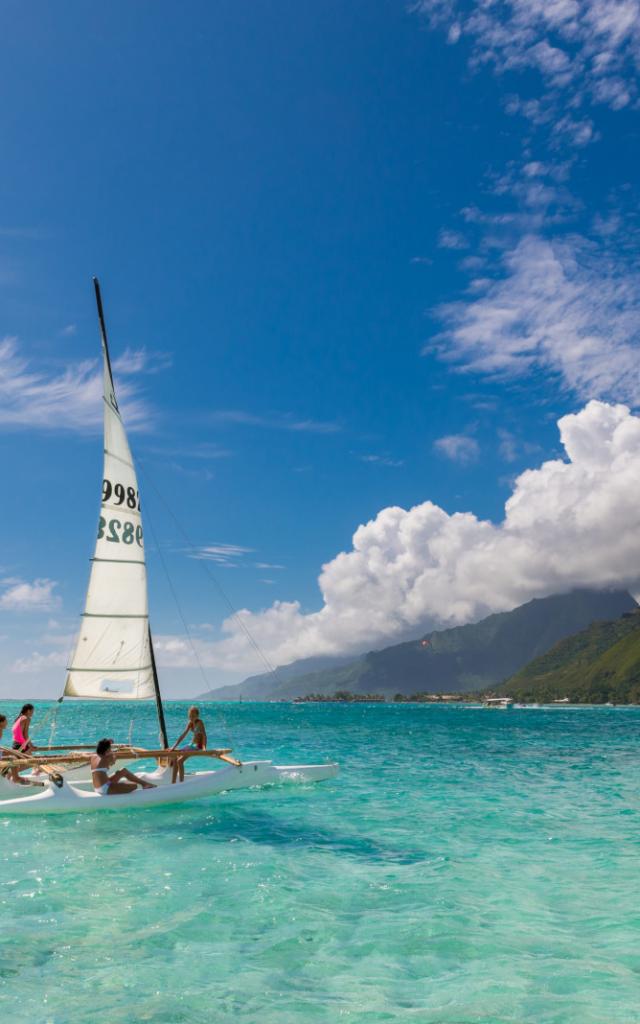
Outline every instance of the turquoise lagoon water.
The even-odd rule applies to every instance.
[[[618,708],[488,711],[457,707],[240,704],[205,707],[211,743],[232,743],[242,757],[272,757],[281,763],[338,759],[342,777],[317,786],[240,793],[171,808],[42,819],[3,819],[0,804],[0,1017],[15,1024],[88,1024],[102,1018],[112,1024],[206,1022],[266,1024],[414,1022],[438,1024],[631,1024],[640,1020],[640,889],[638,881],[640,808],[640,710]],[[128,735],[132,708],[113,704],[64,704],[59,715],[57,736]],[[137,706],[133,739],[154,743],[153,708]],[[178,734],[187,705],[168,704],[170,732]]]

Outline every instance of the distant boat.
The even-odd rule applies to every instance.
[[[570,698],[568,697],[564,697],[559,699],[555,699],[550,703],[555,704],[566,704],[570,703]]]
[[[484,698],[482,703],[484,708],[498,710],[507,710],[511,709],[514,703],[513,699],[509,697],[502,697],[498,698]]]

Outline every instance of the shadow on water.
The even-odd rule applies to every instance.
[[[429,858],[425,849],[397,846],[376,840],[365,834],[353,834],[325,826],[310,826],[298,818],[288,818],[283,807],[281,816],[257,807],[254,801],[204,807],[197,804],[184,804],[177,808],[159,808],[142,816],[131,810],[96,816],[79,816],[70,821],[67,816],[47,820],[46,829],[48,842],[69,841],[69,827],[82,829],[84,844],[97,843],[118,849],[123,844],[152,841],[156,838],[164,843],[171,837],[222,844],[236,842],[283,849],[295,847],[365,860],[370,863],[415,864]],[[22,824],[28,827],[31,822],[26,818]]]
[[[424,850],[397,847],[377,841],[366,835],[354,835],[338,830],[319,826],[307,827],[303,822],[284,819],[255,807],[237,806],[217,809],[216,816],[201,821],[181,822],[181,834],[187,834],[192,837],[218,842],[242,841],[248,843],[278,848],[296,847],[325,852],[340,856],[348,856],[372,862],[404,864],[414,864],[426,859]]]

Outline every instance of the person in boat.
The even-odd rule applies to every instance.
[[[95,754],[92,755],[90,763],[94,788],[100,795],[115,795],[133,792],[139,786],[145,789],[156,788],[153,784],[141,779],[126,768],[120,769],[110,775],[109,770],[116,762],[116,757],[112,750],[112,741],[106,737],[98,741]]]
[[[199,708],[195,706],[191,706],[188,711],[188,720],[185,728],[174,745],[170,749],[174,751],[190,732],[193,734],[191,742],[182,749],[188,751],[205,750],[207,746],[207,736],[204,724],[200,717]],[[186,758],[179,756],[173,760],[172,783],[175,783],[178,777],[180,782],[184,781],[184,765]]]
[[[0,715],[0,762],[6,752],[2,749],[2,740],[4,731],[7,726],[7,719],[5,715]],[[7,766],[4,770],[0,765],[0,775],[4,776],[5,775],[9,774],[10,770]]]
[[[12,727],[13,749],[23,753],[28,753],[37,749],[29,738],[29,727],[35,710],[34,705],[29,702],[23,705],[19,714],[15,720]]]
[[[8,777],[13,782],[20,785],[34,785],[41,786],[45,784],[33,778],[24,778],[20,776],[18,767],[14,766],[10,767],[4,767],[0,764],[0,776]],[[8,723],[6,716],[0,714],[0,748],[2,744],[3,735]],[[0,749],[0,762],[4,756],[6,761],[8,758],[5,749]],[[15,741],[12,746],[15,750]]]

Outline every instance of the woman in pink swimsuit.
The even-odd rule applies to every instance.
[[[13,749],[25,754],[37,749],[29,739],[29,724],[34,712],[34,706],[30,704],[24,704],[12,727]],[[7,770],[9,776],[14,783],[25,785],[43,785],[38,780],[22,778],[19,773],[19,768],[15,766]],[[4,723],[0,722],[0,738],[6,723],[6,717]]]
[[[18,750],[23,753],[28,753],[36,748],[29,738],[29,726],[34,713],[34,707],[30,702],[23,705],[18,717],[15,720],[12,727],[13,749]]]

